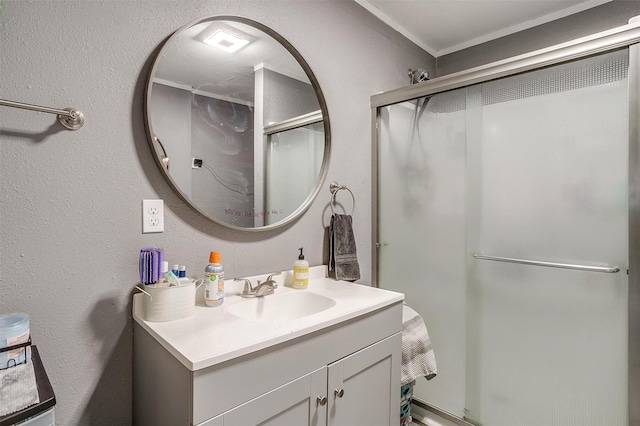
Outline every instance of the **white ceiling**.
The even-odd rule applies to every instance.
[[[215,17],[205,19],[174,34],[163,47],[154,66],[154,82],[193,92],[197,94],[249,105],[253,105],[255,93],[254,87],[257,69],[264,68],[306,83],[310,83],[302,67],[283,45],[261,30],[245,23]],[[221,29],[251,41],[248,45],[236,52],[230,53],[203,43],[204,38]]]
[[[359,4],[432,55],[437,57],[539,25],[606,3],[613,0],[354,0]]]

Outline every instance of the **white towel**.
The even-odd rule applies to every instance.
[[[403,386],[413,381],[418,377],[424,377],[429,380],[436,376],[437,370],[435,356],[425,323],[420,315],[406,304],[404,304],[403,309],[402,344],[402,356],[401,385]]]
[[[5,369],[0,370],[0,416],[2,416],[13,413],[40,402],[36,383],[34,367],[32,362],[28,362]]]

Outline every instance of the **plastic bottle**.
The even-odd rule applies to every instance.
[[[167,261],[163,261],[162,264],[161,273],[161,277],[159,281],[157,282],[160,284],[169,284],[169,279],[167,278],[167,274],[169,270]]]
[[[210,251],[209,262],[205,269],[205,284],[204,301],[207,306],[214,307],[222,305],[224,301],[224,269],[220,262],[221,258],[219,251]]]
[[[0,348],[4,348],[28,342],[30,334],[29,315],[25,313],[10,313],[6,314],[0,314]],[[0,352],[0,371],[21,363],[31,358],[31,347],[22,348],[10,351]],[[7,383],[12,383],[8,379]],[[13,388],[18,390],[18,387]]]
[[[293,271],[293,287],[297,289],[303,289],[307,288],[308,284],[309,272],[309,263],[304,258],[303,252],[303,248],[299,248],[300,252],[298,259],[294,262]]]
[[[162,272],[162,278],[155,284],[160,284],[163,286],[180,286],[179,278],[175,275],[174,275],[172,271],[168,269],[168,262],[163,260],[161,272]]]

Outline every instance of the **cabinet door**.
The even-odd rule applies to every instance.
[[[223,426],[290,426],[295,425],[326,426],[326,405],[321,406],[318,401],[318,397],[326,396],[327,367],[323,367],[311,373],[284,385],[243,404],[223,414]]]
[[[400,420],[400,380],[401,358],[401,332],[329,365],[328,378],[328,426],[351,426],[355,425],[382,426],[398,425]]]
[[[223,415],[220,415],[199,424],[196,426],[224,426],[224,420]]]

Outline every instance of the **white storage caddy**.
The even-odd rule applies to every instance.
[[[195,313],[195,309],[196,289],[204,282],[201,280],[189,279],[187,282],[182,278],[179,286],[166,283],[154,284],[145,286],[139,285],[135,287],[146,295],[143,299],[143,313],[145,321],[156,322],[166,322],[188,317]]]

